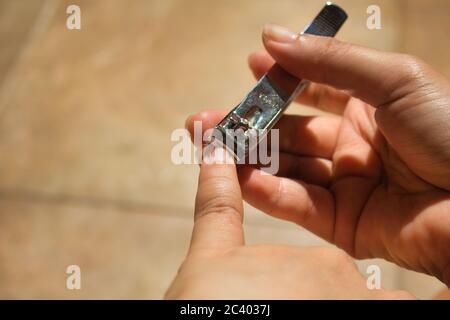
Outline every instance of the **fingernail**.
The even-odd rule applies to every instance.
[[[220,147],[214,146],[212,144],[207,147],[204,148],[204,155],[203,159],[204,163],[209,164],[228,164],[233,163],[231,155],[226,151],[226,149]]]
[[[266,24],[263,29],[263,38],[267,40],[276,41],[274,42],[288,43],[293,42],[297,39],[298,35],[292,31],[287,28],[274,24]]]
[[[189,115],[186,119],[184,125],[187,130],[188,128],[188,127],[191,121],[192,121],[193,115]]]

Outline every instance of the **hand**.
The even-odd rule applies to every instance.
[[[306,35],[296,36],[285,28],[269,25],[264,29],[263,40],[266,50],[250,55],[249,64],[258,78],[269,69],[275,61],[294,76],[314,81],[298,98],[298,102],[340,115],[312,117],[285,115],[278,124],[280,131],[280,169],[277,176],[261,175],[257,169],[245,166],[239,168],[239,177],[244,199],[252,205],[273,216],[298,223],[325,239],[337,245],[356,258],[381,257],[408,268],[434,275],[450,286],[450,86],[448,80],[417,59],[403,54],[386,53],[341,42],[334,39]],[[218,111],[206,111],[190,118],[187,125],[192,130],[194,120],[203,121],[204,129],[214,126],[227,113]]]
[[[201,165],[195,211],[195,221],[189,253],[165,297],[169,299],[349,299],[413,298],[408,294],[403,292],[392,292],[384,290],[369,290],[366,285],[366,281],[358,271],[352,259],[341,250],[332,248],[300,248],[285,246],[244,246],[243,216],[243,206],[240,188],[234,163],[225,164],[219,155],[224,152],[220,152],[213,153],[216,163],[205,163]]]

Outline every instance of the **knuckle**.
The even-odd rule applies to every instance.
[[[335,56],[339,55],[340,56],[344,55],[344,56],[354,47],[351,43],[341,41],[334,38],[327,38],[326,47],[326,51],[327,55]]]
[[[406,81],[419,81],[425,77],[427,66],[425,62],[414,56],[407,54],[401,54],[397,57],[399,58],[402,75]]]
[[[335,58],[334,59],[348,55],[348,52],[352,50],[353,46],[349,43],[343,42],[338,40],[334,38],[325,38],[321,37],[320,41],[323,41],[321,50],[318,50],[317,59],[316,64],[323,64],[331,58]],[[329,83],[329,77],[334,75],[332,73],[326,72],[322,72],[321,77],[321,82],[325,83]]]
[[[197,220],[205,217],[214,215],[233,223],[237,221],[241,222],[241,214],[242,208],[235,202],[234,196],[225,193],[221,194],[218,194],[210,197],[204,201],[199,206],[198,204],[196,218]]]

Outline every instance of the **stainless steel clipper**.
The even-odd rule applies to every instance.
[[[283,69],[276,63],[257,83],[255,87],[249,92],[239,105],[232,110],[213,130],[210,142],[224,146],[234,157],[238,163],[243,161],[265,136],[270,129],[274,126],[290,103],[305,87],[309,82],[305,80],[297,79]],[[336,5],[328,1],[324,7],[302,33],[323,36],[333,37],[347,19],[347,13]]]

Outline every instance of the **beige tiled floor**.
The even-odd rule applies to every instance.
[[[70,203],[66,201],[24,201],[10,196],[10,200],[0,200],[0,258],[3,262],[0,272],[0,298],[114,298],[161,298],[183,258],[188,246],[192,224],[191,220],[178,216],[179,212],[174,213],[156,208],[119,208],[112,206],[97,206]],[[277,225],[268,225],[253,222],[246,225],[246,237],[249,244],[273,242],[281,244],[324,245],[323,241],[306,232],[289,226]],[[82,271],[82,290],[67,290],[65,286],[67,265],[78,264]],[[382,268],[383,286],[394,288],[398,287],[398,270],[384,261],[375,261]],[[361,270],[363,273],[366,266],[374,261],[360,262]]]
[[[0,298],[160,298],[182,259],[188,244],[197,171],[196,166],[176,166],[170,162],[171,130],[183,126],[185,117],[204,108],[231,108],[254,82],[246,67],[246,54],[260,46],[260,29],[265,22],[272,21],[300,29],[321,6],[319,1],[223,0],[219,1],[143,0],[76,1],[82,10],[82,31],[70,31],[65,28],[66,8],[70,1],[45,0],[21,1],[0,0],[0,234]],[[370,32],[365,27],[367,5],[372,1],[348,0],[339,2],[348,10],[351,18],[339,38],[383,49],[409,52],[422,56],[444,73],[450,74],[450,65],[445,56],[426,47],[438,41],[442,53],[448,43],[437,38],[448,23],[445,14],[450,7],[449,1],[377,1],[382,8],[383,30]],[[319,239],[293,225],[269,218],[248,207],[246,222],[248,243],[269,242],[309,245],[324,244]],[[388,263],[377,261],[382,267],[384,286],[394,288],[407,288],[420,297],[429,297],[440,285],[437,281],[404,271]],[[83,271],[83,289],[78,292],[65,290],[65,267],[70,264],[79,264]],[[420,24],[432,29],[432,38],[420,30]],[[372,261],[360,262],[361,270]],[[418,14],[424,11],[430,12],[430,16]],[[297,112],[311,112],[297,107]],[[413,19],[421,23],[407,23]],[[424,5],[431,2],[437,6]]]
[[[2,41],[2,49],[0,52],[0,84],[5,79],[11,66],[17,61],[17,56],[21,54],[28,41],[31,29],[37,18],[39,11],[45,0],[28,1],[23,1],[19,2],[15,1],[0,1],[0,38]]]

